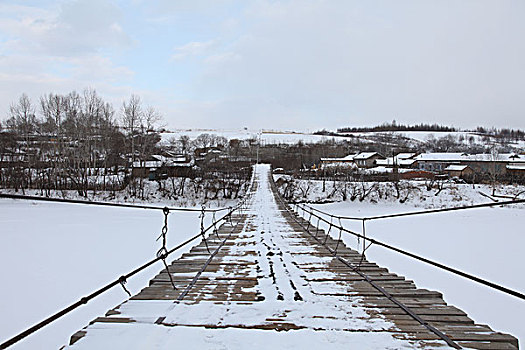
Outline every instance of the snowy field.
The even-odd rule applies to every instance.
[[[162,211],[98,207],[82,205],[6,200],[0,200],[0,277],[2,281],[0,292],[0,342],[4,341],[92,292],[155,257],[161,243],[156,240],[160,233],[163,222]],[[91,321],[128,298],[128,296],[119,285],[111,290],[15,345],[12,349],[57,349],[68,343],[71,335],[85,326]],[[196,212],[172,212],[169,217],[168,248],[198,233],[200,221]],[[147,285],[149,280],[163,268],[161,261],[128,281],[127,288],[134,294]],[[185,249],[171,255],[170,260],[180,256]],[[211,220],[211,213],[206,217]]]
[[[193,129],[188,130],[175,130],[174,132],[164,133],[161,134],[162,139],[162,143],[167,143],[172,139],[178,140],[183,135],[187,135],[192,140],[196,138],[201,134],[207,133],[225,137],[229,140],[234,139],[244,140],[254,138],[260,138],[262,144],[294,144],[300,141],[307,143],[316,143],[322,141],[335,139],[338,140],[344,140],[344,137],[331,136],[315,135],[307,133],[281,132],[274,132],[255,130],[246,130],[242,129],[232,130]]]
[[[432,139],[437,139],[449,136],[462,143],[465,145],[477,144],[478,145],[487,145],[487,141],[485,140],[485,136],[482,136],[476,133],[463,131],[449,132],[421,131],[393,131],[389,132],[353,132],[341,133],[341,135],[351,135],[366,138],[370,138],[372,139],[384,135],[391,135],[403,137],[410,139],[418,143],[424,143]],[[525,146],[525,141],[522,140],[509,143],[519,149],[523,149]],[[489,136],[489,139],[493,137]]]
[[[319,256],[315,250],[308,246],[306,238],[298,236],[281,213],[267,181],[269,166],[257,166],[258,190],[249,202],[246,222],[233,240],[236,244],[224,247],[226,256],[216,258],[222,261],[240,265],[238,270],[224,269],[205,271],[202,276],[210,279],[227,278],[241,273],[245,277],[257,278],[257,288],[246,286],[241,289],[248,292],[257,290],[265,298],[258,303],[248,303],[241,301],[221,301],[222,297],[215,299],[211,296],[197,303],[189,300],[175,303],[169,300],[130,300],[119,308],[119,317],[130,318],[137,321],[131,324],[96,323],[88,328],[86,336],[72,347],[80,349],[99,349],[115,343],[114,348],[131,349],[266,349],[270,348],[299,349],[348,349],[349,345],[356,349],[411,349],[415,347],[414,342],[396,338],[394,333],[386,331],[395,325],[379,315],[369,315],[366,309],[358,305],[357,298],[319,295],[327,290],[346,292],[347,288],[336,283],[307,283],[307,276],[333,278],[335,273],[327,271],[307,271],[304,265],[326,269],[332,260],[332,256]],[[259,329],[273,325],[277,317],[279,323],[293,325],[302,328],[283,332]],[[425,349],[441,348],[442,343],[426,344]],[[208,328],[203,325],[217,326],[221,329]],[[295,254],[300,250],[305,254]],[[187,275],[182,272],[178,276]]]
[[[0,338],[2,342],[14,335],[154,257],[161,243],[156,241],[162,226],[162,213],[156,211],[5,200],[0,200],[0,222],[2,234],[0,238],[0,274],[3,284],[0,294]],[[525,209],[508,207],[473,210],[375,221],[367,223],[367,234],[391,244],[519,291],[525,291],[525,277],[522,272],[525,238],[523,234],[523,215]],[[493,329],[510,333],[525,343],[525,332],[521,318],[525,313],[525,302],[378,247],[372,246],[368,251],[368,258],[416,282],[419,287],[442,291],[446,301],[466,311],[476,322],[490,325]],[[58,348],[67,343],[71,335],[93,319],[129,298],[118,285],[112,290],[17,344],[13,349]],[[342,215],[365,216],[421,209],[414,203],[401,205],[394,203],[375,204],[357,201],[317,205],[319,209]],[[170,213],[168,240],[168,248],[197,233],[199,224],[198,213]],[[163,268],[159,263],[129,281],[127,287],[134,294],[147,285],[148,281]],[[360,223],[344,222],[350,228],[360,232]],[[347,244],[356,247],[356,240],[348,236]]]
[[[523,274],[523,252],[525,248],[525,238],[523,234],[525,208],[487,208],[418,216],[384,219],[366,223],[366,233],[373,238],[502,285],[520,292],[525,292],[525,274]],[[442,291],[445,301],[465,311],[476,323],[487,324],[495,330],[509,333],[519,338],[521,344],[525,344],[525,328],[522,323],[525,313],[525,301],[478,284],[401,255],[378,246],[371,246],[367,252],[368,259],[414,281],[418,287]],[[362,203],[357,201],[315,205],[318,209],[338,215],[359,217],[409,211],[408,205]],[[361,233],[361,222],[343,221],[344,226]],[[354,236],[344,236],[347,245],[356,248],[358,244]],[[414,206],[411,210],[421,210]]]
[[[300,141],[304,143],[315,143],[330,140],[340,141],[349,140],[348,136],[360,137],[360,141],[374,143],[377,136],[386,135],[394,135],[403,137],[414,141],[415,144],[424,143],[431,139],[438,139],[446,136],[450,136],[466,145],[474,144],[485,145],[484,136],[475,133],[462,131],[451,132],[411,131],[377,132],[357,132],[341,133],[337,136],[316,135],[306,132],[268,131],[236,129],[182,129],[171,132],[161,133],[161,144],[167,144],[172,140],[178,140],[183,134],[193,140],[202,134],[206,133],[224,137],[229,140],[234,139],[244,140],[260,138],[260,142],[264,145],[277,144],[295,144]],[[525,141],[511,142],[514,147],[522,150],[525,146]]]

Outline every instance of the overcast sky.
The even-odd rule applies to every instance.
[[[0,111],[5,117],[9,105],[25,92],[37,103],[42,94],[51,92],[62,93],[92,87],[119,109],[124,99],[135,93],[162,112],[169,128],[222,128],[241,127],[289,130],[315,130],[351,126],[372,125],[394,120],[403,123],[435,122],[466,128],[480,125],[502,127],[525,128],[525,1],[495,0],[378,1],[296,0],[282,1],[218,0],[108,1],[100,0],[46,1],[0,1]]]

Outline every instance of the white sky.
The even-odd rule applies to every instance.
[[[264,0],[118,1],[90,0],[56,1],[0,1],[0,114],[5,117],[9,105],[25,91],[36,103],[42,94],[52,92],[62,93],[92,87],[118,107],[132,92],[140,95],[146,103],[156,106],[163,114],[169,128],[226,128],[237,127],[309,130],[359,125],[371,125],[393,120],[403,123],[435,122],[462,127],[487,126],[525,128],[525,20],[525,2],[505,0],[367,1],[308,0],[268,1]]]

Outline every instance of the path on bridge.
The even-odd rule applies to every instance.
[[[361,254],[326,236],[322,230],[312,230],[321,240],[304,231],[305,221],[292,214],[277,200],[270,178],[270,166],[260,165],[255,167],[255,180],[246,210],[232,217],[232,222],[223,224],[220,229],[169,266],[176,290],[174,290],[166,270],[161,271],[141,292],[101,317],[94,320],[89,326],[73,335],[71,349],[152,349],[185,348],[208,349],[282,348],[299,349],[319,347],[367,349],[446,348],[446,343],[410,316],[337,258],[322,242],[333,248],[337,245],[337,255],[354,265],[361,263]],[[460,346],[493,349],[517,349],[517,340],[509,335],[494,332],[487,326],[475,325],[464,312],[444,302],[440,293],[416,288],[415,284],[364,259],[359,269],[423,319],[445,333]]]

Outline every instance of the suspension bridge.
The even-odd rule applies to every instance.
[[[287,205],[278,195],[268,166],[258,165],[255,169],[251,187],[243,201],[236,207],[217,212],[218,218],[208,227],[201,226],[199,234],[171,250],[166,247],[167,220],[160,237],[163,244],[156,258],[116,280],[1,345],[6,348],[114,286],[125,285],[126,280],[152,264],[162,260],[164,267],[145,288],[71,336],[69,349],[123,348],[131,349],[184,347],[206,349],[268,348],[272,346],[293,349],[318,347],[372,349],[433,348],[518,349],[518,340],[511,335],[493,331],[489,326],[477,324],[463,311],[446,303],[440,292],[418,288],[415,283],[367,260],[364,253],[370,244],[376,244],[522,299],[523,294],[367,237],[365,231],[361,233],[352,232],[333,222],[332,216],[305,205]],[[363,251],[348,248],[341,240],[341,234],[355,234],[363,241]],[[190,244],[200,238],[200,242],[177,260],[167,262],[171,253],[186,244]],[[323,220],[329,227],[326,231],[318,226]],[[365,221],[374,218],[346,218]],[[170,208],[163,208],[166,218]]]

